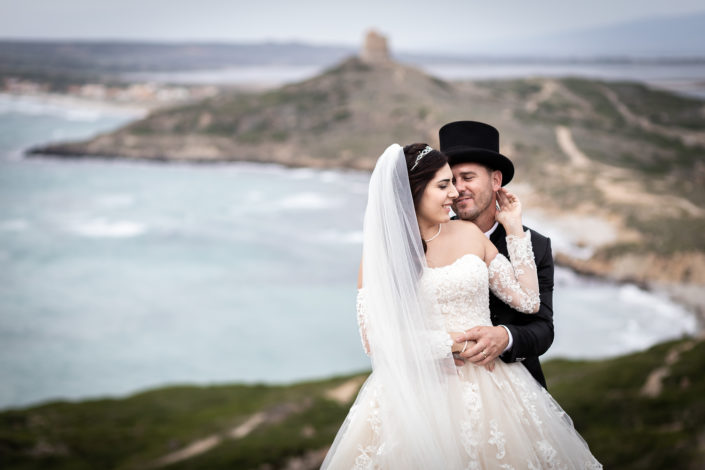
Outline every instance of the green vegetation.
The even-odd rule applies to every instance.
[[[507,95],[514,95],[520,99],[526,99],[532,95],[539,92],[542,88],[540,80],[528,79],[511,79],[509,80],[485,80],[476,82],[477,85],[486,89],[494,96],[499,98],[503,98]]]
[[[168,468],[252,468],[263,462],[277,463],[310,449],[317,449],[329,444],[349,407],[324,398],[323,393],[348,378],[334,379],[286,386],[240,385],[200,387],[190,386],[170,387],[142,393],[123,399],[92,400],[79,403],[56,402],[23,410],[13,410],[0,413],[0,457],[4,468],[65,468],[78,469],[145,468],[165,455],[204,437],[215,435],[224,439],[224,443],[211,451],[182,463],[173,464]],[[236,440],[226,437],[229,431],[244,423],[250,416],[263,411],[265,423],[241,439]],[[301,432],[305,426],[313,427],[313,433]]]
[[[557,360],[547,362],[545,368],[550,391],[568,413],[596,456],[609,468],[632,469],[697,469],[705,459],[705,449],[702,438],[705,428],[705,381],[701,372],[705,366],[705,341],[693,341],[692,349],[682,352],[663,380],[663,389],[654,397],[643,395],[642,389],[650,373],[664,365],[669,352],[687,347],[692,341],[683,340],[658,345],[645,352],[603,361],[581,362]]]
[[[173,469],[265,468],[283,468],[289,459],[316,452],[319,460],[309,468],[316,468],[351,404],[341,404],[327,397],[327,391],[352,379],[363,379],[364,374],[285,386],[247,385],[228,385],[204,387],[183,386],[162,388],[121,399],[92,400],[76,403],[58,402],[0,413],[0,457],[6,469],[133,469],[155,467],[159,459],[196,441],[215,436],[222,440],[207,451],[163,467]],[[608,468],[633,469],[697,469],[705,457],[702,437],[705,432],[705,376],[705,341],[685,339],[658,345],[644,352],[600,361],[547,360],[544,367],[551,393],[569,414],[597,457]],[[660,389],[650,396],[643,393],[644,385],[652,372],[663,366],[667,367]],[[230,433],[258,413],[262,420],[241,438],[228,437]],[[675,359],[667,366],[666,359]]]
[[[586,114],[581,120],[586,127],[598,129],[604,129],[611,130],[618,126],[620,127],[626,124],[623,118],[614,105],[606,96],[604,90],[606,83],[598,81],[579,78],[567,78],[560,82],[571,92],[588,102],[594,113]]]
[[[603,249],[600,253],[608,258],[626,253],[650,252],[667,256],[679,252],[702,252],[705,248],[701,234],[705,221],[704,217],[695,215],[705,204],[705,175],[703,161],[705,154],[705,138],[696,139],[692,129],[705,129],[705,103],[701,100],[683,97],[634,83],[606,82],[576,78],[543,80],[544,84],[552,83],[552,92],[546,93],[532,79],[481,83],[505,106],[513,110],[513,116],[522,124],[513,129],[517,152],[524,158],[519,161],[522,177],[529,181],[543,181],[536,189],[553,200],[559,200],[563,209],[580,207],[587,200],[597,209],[617,215],[627,226],[642,236],[641,243],[620,243]],[[558,126],[569,127],[575,145],[590,161],[599,164],[588,170],[573,170],[567,162],[560,163],[559,157],[566,153],[556,146],[554,129]],[[630,192],[631,197],[610,197],[610,188],[614,188],[615,193]],[[535,99],[535,110],[525,105]],[[546,171],[559,164],[563,169]]]
[[[688,216],[665,218],[656,224],[648,213],[633,213],[628,217],[627,222],[631,227],[636,227],[646,238],[641,246],[637,247],[639,251],[643,251],[644,245],[657,254],[669,255],[685,251],[705,251],[705,239],[702,235],[705,230],[705,219],[696,217]],[[612,248],[618,250],[619,246]]]
[[[703,130],[703,119],[705,115],[705,106],[702,101],[694,100],[661,90],[650,88],[642,84],[627,82],[610,83],[610,88],[617,93],[620,100],[636,114],[646,117],[651,122],[662,125],[680,127],[699,131]]]

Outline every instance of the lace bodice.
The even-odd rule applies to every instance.
[[[446,332],[467,330],[475,326],[491,326],[489,306],[489,291],[520,312],[531,313],[538,311],[540,302],[538,290],[538,280],[529,230],[522,237],[507,236],[507,247],[511,262],[503,254],[497,254],[488,267],[479,256],[472,254],[466,254],[449,265],[436,268],[425,268],[421,281],[421,292],[441,311]],[[364,289],[360,289],[357,300],[358,325],[365,350],[370,355],[366,329],[366,310],[364,296]],[[448,336],[438,335],[438,348],[449,349],[452,344]]]
[[[433,299],[443,315],[446,331],[463,331],[474,326],[491,325],[489,307],[489,285],[488,270],[484,261],[476,255],[467,254],[450,265],[437,268],[426,268],[421,281],[424,294]]]

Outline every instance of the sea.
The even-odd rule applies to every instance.
[[[117,128],[143,115],[144,111],[0,94],[0,397],[0,409],[20,407],[58,399],[65,400],[123,396],[150,388],[173,384],[286,383],[368,370],[371,363],[361,348],[355,316],[356,277],[361,253],[362,226],[369,176],[367,172],[301,169],[253,163],[169,164],[103,159],[61,159],[29,157],[24,152],[33,146],[57,140],[82,139]],[[616,284],[582,276],[557,267],[554,303],[556,338],[545,358],[603,358],[640,350],[662,341],[695,333],[697,321],[691,313],[662,294],[630,284]],[[527,224],[555,239],[564,251],[577,250],[556,228],[527,216]]]

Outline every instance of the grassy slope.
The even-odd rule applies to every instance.
[[[680,133],[691,134],[705,127],[705,102],[627,82],[606,82],[575,78],[554,79],[533,79],[479,82],[475,85],[489,90],[497,101],[497,108],[511,110],[511,118],[497,117],[497,123],[514,146],[512,156],[519,169],[518,178],[533,184],[534,188],[543,193],[546,201],[560,201],[559,208],[617,217],[642,237],[638,243],[626,242],[607,248],[606,254],[633,252],[651,252],[668,256],[677,252],[705,252],[705,239],[700,235],[705,228],[705,217],[688,212],[673,202],[672,196],[702,208],[705,203],[705,139],[688,144],[678,137]],[[586,168],[576,168],[557,145],[554,130],[557,126],[569,126],[576,144],[592,163]],[[528,111],[525,106],[550,81],[556,86],[554,92],[539,102],[535,110]],[[632,114],[647,121],[647,127],[624,117],[608,95],[616,97]],[[623,198],[613,197],[598,189],[600,181],[603,188],[613,188],[616,195],[621,188],[644,197]]]
[[[349,407],[327,399],[323,393],[352,377],[341,377],[287,386],[260,386],[170,387],[142,393],[125,399],[88,401],[77,403],[56,403],[0,413],[0,458],[5,469],[145,468],[161,456],[209,435],[226,435],[228,430],[242,423],[255,412],[265,411],[270,419],[240,440],[227,439],[208,452],[167,467],[181,469],[281,468],[290,458],[325,448],[331,441]],[[694,347],[680,355],[663,382],[664,388],[656,398],[643,397],[640,392],[650,372],[663,365],[669,352],[692,341],[685,340],[658,345],[647,351],[610,360],[586,362],[555,360],[547,362],[545,366],[551,392],[571,416],[596,456],[609,468],[638,469],[661,468],[696,469],[705,459],[705,377],[705,341],[693,341]]]
[[[699,468],[705,457],[705,446],[702,441],[705,436],[705,382],[700,371],[705,370],[705,342],[700,341],[689,351],[683,353],[677,363],[670,368],[670,374],[664,379],[662,392],[655,398],[643,396],[640,392],[650,372],[663,365],[666,357],[673,348],[683,345],[682,341],[658,345],[645,352],[609,360],[593,362],[550,361],[545,366],[550,391],[569,413],[596,456],[609,468],[648,469],[670,468],[675,469]]]

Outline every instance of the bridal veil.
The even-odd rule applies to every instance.
[[[452,343],[444,327],[440,312],[421,292],[419,281],[426,266],[425,257],[410,189],[405,156],[401,146],[393,144],[381,155],[371,176],[367,206],[364,219],[363,264],[367,336],[370,347],[373,372],[358,395],[321,468],[336,468],[335,453],[346,432],[356,418],[354,411],[363,401],[373,399],[370,387],[374,387],[374,396],[378,403],[380,442],[375,461],[383,461],[382,469],[461,468],[460,445],[457,434],[457,417],[461,410],[453,410],[450,402],[451,388],[460,386],[450,348]]]

